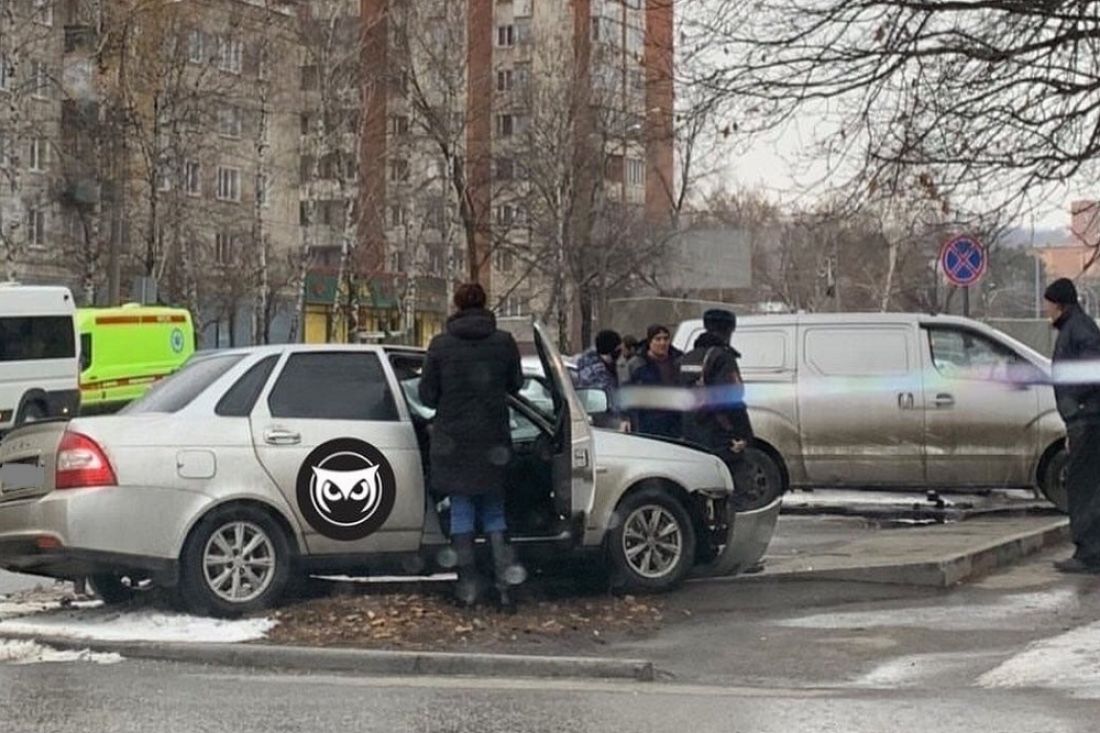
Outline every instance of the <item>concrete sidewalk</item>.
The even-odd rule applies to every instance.
[[[971,519],[963,522],[859,533],[850,539],[838,536],[811,544],[793,554],[780,554],[774,551],[765,559],[764,571],[752,575],[705,579],[699,582],[727,582],[750,583],[781,580],[832,580],[948,587],[1005,566],[1047,547],[1067,541],[1069,537],[1068,518],[1041,516],[1037,517],[992,517]]]

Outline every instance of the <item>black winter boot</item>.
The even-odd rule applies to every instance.
[[[460,605],[470,607],[476,604],[481,593],[484,583],[477,569],[474,548],[474,533],[466,534],[452,535],[451,542],[455,554],[456,566],[458,578],[454,588],[455,598]]]
[[[513,615],[516,611],[516,605],[511,589],[521,584],[527,579],[527,573],[524,567],[518,563],[515,554],[504,533],[499,532],[488,535],[492,552],[496,585],[500,611]]]

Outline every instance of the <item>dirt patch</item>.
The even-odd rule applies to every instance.
[[[501,614],[488,604],[468,610],[453,605],[444,589],[411,592],[344,592],[287,606],[270,614],[279,622],[265,640],[270,643],[330,647],[424,650],[451,650],[510,651],[514,653],[545,651],[551,646],[558,653],[594,651],[619,639],[649,636],[658,632],[666,616],[661,602],[655,598],[611,595],[563,597],[527,587],[515,616]]]

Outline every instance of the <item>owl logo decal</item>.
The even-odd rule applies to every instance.
[[[396,484],[392,467],[376,447],[357,439],[343,438],[326,442],[312,451],[300,468],[297,479],[297,502],[302,515],[313,529],[325,536],[336,540],[355,541],[364,538],[381,528],[392,512],[396,497]]]

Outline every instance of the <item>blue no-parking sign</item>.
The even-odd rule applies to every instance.
[[[959,235],[946,242],[941,250],[940,257],[940,266],[946,278],[956,286],[966,287],[976,284],[985,273],[988,263],[988,256],[982,244],[977,238],[967,235]]]

